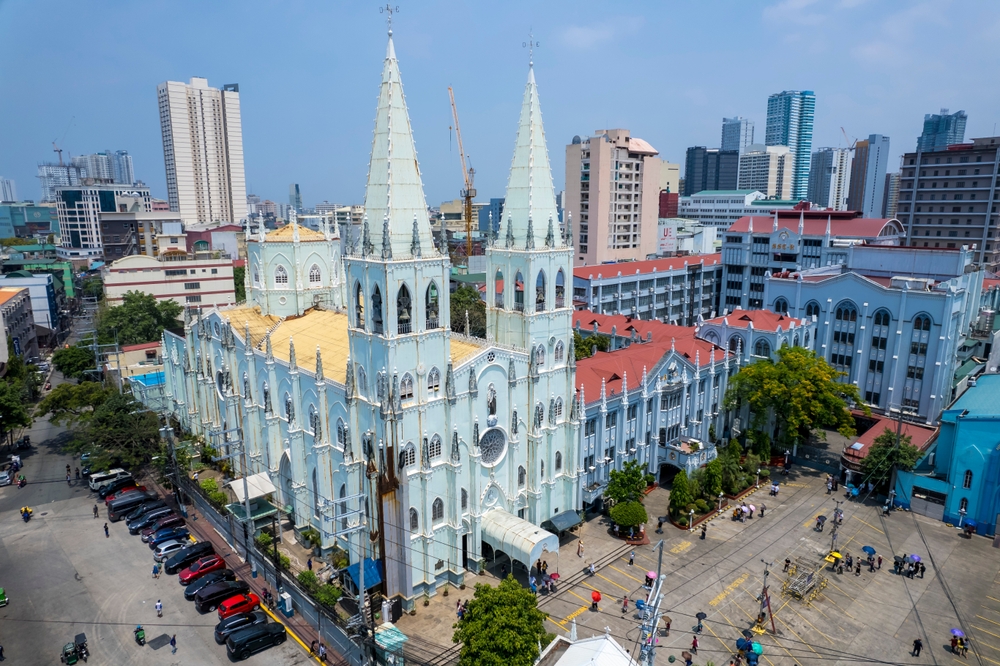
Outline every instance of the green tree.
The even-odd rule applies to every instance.
[[[451,330],[458,333],[465,333],[474,337],[484,338],[486,334],[486,326],[485,303],[480,296],[477,289],[469,285],[461,285],[450,295]],[[466,312],[468,312],[469,332],[466,331]]]
[[[98,382],[86,382],[79,384],[72,384],[66,383],[57,385],[38,405],[38,415],[51,415],[51,422],[58,425],[64,425],[73,427],[83,425],[90,421],[96,409],[115,393],[114,389],[106,389]]]
[[[728,456],[736,460],[738,463],[743,453],[742,447],[736,438],[732,438],[724,451],[724,455]]]
[[[920,452],[912,443],[912,438],[908,435],[901,435],[898,449],[896,445],[896,434],[886,426],[883,432],[876,437],[861,464],[861,471],[865,478],[870,480],[877,485],[881,485],[889,480],[893,466],[898,470],[909,471],[913,469],[920,457]]]
[[[747,434],[752,444],[752,452],[764,461],[769,461],[771,454],[771,442],[766,433],[756,429],[753,429]]]
[[[714,499],[721,493],[722,487],[722,462],[719,458],[715,458],[706,465],[703,478],[704,490],[707,494],[709,499]]]
[[[624,502],[631,501],[638,502],[642,500],[649,480],[642,464],[634,460],[625,461],[622,470],[611,470],[608,484],[604,492],[604,497],[615,502]]]
[[[601,335],[591,335],[585,338],[577,331],[574,331],[574,345],[575,357],[577,361],[591,357],[594,353],[594,348],[598,351],[608,351],[610,347],[610,339]]]
[[[138,468],[146,465],[159,450],[159,417],[130,396],[114,392],[110,396],[94,409],[83,436],[84,446],[89,445],[103,452],[113,461],[127,467]]]
[[[722,481],[723,488],[726,493],[733,495],[743,489],[743,471],[740,465],[739,457],[729,455],[725,455],[720,458]]]
[[[81,286],[81,293],[86,297],[101,299],[104,295],[103,282],[99,276],[91,276],[84,279]]]
[[[680,470],[674,477],[670,492],[669,501],[669,509],[673,515],[678,516],[685,513],[687,505],[692,503],[695,499],[691,492],[688,476],[685,470]]]
[[[453,642],[462,644],[459,660],[460,666],[533,666],[539,655],[539,645],[547,645],[554,636],[545,632],[544,623],[546,615],[537,609],[537,599],[532,592],[522,586],[509,574],[496,588],[482,583],[476,585],[474,596],[469,602],[462,618],[454,626]]]
[[[24,389],[20,380],[12,379],[5,379],[0,382],[0,442],[9,437],[13,438],[14,429],[27,427],[31,425],[32,420],[24,400]]]
[[[776,441],[785,445],[805,440],[814,429],[833,428],[848,438],[854,434],[854,421],[847,405],[851,403],[863,406],[857,386],[839,379],[847,374],[835,369],[812,351],[799,347],[783,346],[776,353],[778,360],[762,359],[744,368],[731,379],[725,398],[725,408],[736,409],[749,404],[752,428],[764,431],[771,416],[775,419]],[[867,414],[871,411],[864,407]]]
[[[246,301],[245,276],[246,266],[233,266],[233,277],[235,289],[236,303],[242,303]]]
[[[609,514],[612,520],[618,525],[623,528],[637,527],[648,521],[648,515],[644,506],[639,501],[627,501],[616,504],[610,509]]]
[[[182,307],[172,300],[158,302],[153,295],[135,291],[130,291],[125,294],[121,305],[107,308],[99,315],[98,327],[98,339],[101,344],[110,344],[116,342],[121,345],[128,345],[159,341],[164,329],[175,326],[178,318],[182,312]]]
[[[75,345],[74,346],[61,348],[55,351],[52,356],[52,363],[64,376],[79,380],[87,371],[95,371],[96,361],[92,349],[83,346]]]

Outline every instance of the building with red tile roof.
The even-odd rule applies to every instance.
[[[868,417],[861,412],[854,412],[855,423],[858,434],[856,440],[843,450],[841,459],[842,467],[848,471],[845,482],[850,483],[854,480],[860,483],[860,477],[855,477],[855,473],[860,471],[862,462],[867,455],[876,438],[883,434],[887,428],[894,434],[901,427],[901,436],[910,436],[912,445],[922,452],[929,448],[936,438],[938,433],[938,428],[903,421],[901,425],[898,421],[888,416],[875,415]]]
[[[785,313],[775,312],[768,310],[747,310],[737,309],[728,314],[701,322],[697,326],[698,336],[707,341],[724,347],[734,354],[739,354],[741,363],[749,363],[760,358],[774,358],[774,352],[785,344],[813,349],[815,344],[815,324],[811,318],[794,318]]]
[[[721,254],[712,254],[576,267],[573,272],[574,306],[579,310],[587,309],[607,315],[623,315],[645,320],[658,320],[691,327],[700,317],[713,317],[718,310],[723,268]]]

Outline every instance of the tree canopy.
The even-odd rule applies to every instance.
[[[607,351],[610,347],[610,339],[602,335],[592,335],[585,338],[577,331],[573,331],[575,358],[578,361],[591,357],[594,353],[594,348],[598,351]]]
[[[246,269],[245,266],[233,266],[233,277],[235,289],[235,297],[237,303],[242,303],[246,301],[245,276]]]
[[[55,368],[61,372],[64,376],[75,379],[80,379],[88,371],[94,371],[96,367],[96,361],[92,349],[84,346],[76,345],[57,349],[52,356],[52,362]]]
[[[628,501],[615,504],[610,510],[609,514],[612,520],[618,525],[625,528],[636,527],[645,523],[648,521],[648,514],[644,506],[639,501]]]
[[[486,334],[486,324],[485,303],[480,296],[478,291],[475,287],[468,285],[461,285],[450,295],[451,330],[457,333],[464,333],[474,337],[485,338]],[[469,316],[469,332],[466,331],[466,311]]]
[[[30,426],[32,421],[25,402],[25,390],[21,381],[16,379],[5,379],[0,382],[0,443],[10,433],[16,429]]]
[[[108,344],[116,342],[121,345],[128,345],[159,341],[164,329],[175,326],[178,318],[182,312],[182,307],[172,300],[158,302],[153,295],[135,291],[130,291],[125,294],[121,305],[109,307],[101,312],[98,322],[98,339],[101,344]]]
[[[908,435],[901,435],[899,447],[896,447],[896,434],[887,427],[874,440],[861,464],[861,471],[865,479],[879,486],[888,480],[894,464],[897,470],[908,471],[913,469],[920,457],[920,452],[912,443],[912,438]]]
[[[670,511],[675,517],[686,513],[686,507],[694,501],[694,497],[691,491],[690,484],[686,471],[682,469],[675,474],[670,491],[669,502],[669,507]]]
[[[104,292],[102,279],[98,276],[95,275],[84,278],[81,289],[83,296],[95,298],[99,299],[103,297]]]
[[[115,393],[114,389],[106,389],[98,382],[85,382],[80,384],[63,383],[58,385],[39,403],[38,410],[39,415],[51,415],[51,422],[58,425],[75,426],[86,424],[92,417],[95,409],[104,403],[111,395]]]
[[[833,428],[848,438],[854,435],[854,421],[847,406],[849,402],[863,406],[857,385],[838,380],[846,375],[831,366],[814,352],[800,347],[783,346],[776,353],[778,360],[762,359],[742,368],[730,381],[725,398],[725,408],[738,409],[743,405],[748,405],[751,413],[751,427],[762,432],[767,430],[770,416],[775,418],[776,441],[785,446],[807,439],[811,431],[820,428]],[[764,447],[758,443],[757,448],[764,454]]]
[[[459,660],[459,666],[533,666],[539,655],[539,643],[546,646],[554,636],[545,632],[544,624],[545,614],[537,609],[537,600],[534,594],[516,581],[512,575],[508,575],[496,588],[481,583],[476,585],[474,597],[468,603],[463,618],[453,625],[454,629],[453,642],[462,644]]]
[[[624,463],[622,470],[610,470],[609,481],[604,492],[604,497],[615,502],[640,502],[643,498],[645,489],[649,483],[649,479],[642,464],[634,460],[629,460]]]

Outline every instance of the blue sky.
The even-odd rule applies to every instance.
[[[428,200],[432,206],[457,196],[462,183],[446,87],[454,86],[466,147],[476,168],[479,199],[503,195],[528,61],[524,43],[531,28],[538,43],[535,64],[556,186],[563,189],[564,144],[599,128],[624,126],[656,147],[664,158],[681,162],[687,145],[718,146],[722,116],[742,115],[754,119],[762,136],[767,94],[787,89],[812,89],[817,95],[814,146],[843,145],[842,125],[852,138],[879,132],[891,136],[893,156],[914,148],[924,114],[945,107],[970,114],[966,138],[993,135],[1000,118],[1000,53],[994,38],[1000,31],[1000,3],[983,1],[878,2],[861,0],[787,0],[771,4],[720,0],[712,2],[476,2],[411,0],[401,4],[393,29]],[[248,190],[276,201],[287,201],[288,183],[299,182],[307,206],[323,200],[362,203],[380,71],[385,49],[385,22],[376,2],[252,2],[0,0],[0,176],[16,179],[21,198],[39,197],[35,163],[54,158],[51,141],[74,154],[126,148],[134,157],[136,175],[152,187],[154,196],[166,197],[155,89],[158,82],[205,76],[213,86],[236,82],[240,84]]]

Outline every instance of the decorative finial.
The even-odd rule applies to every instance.
[[[393,33],[391,27],[393,14],[398,13],[399,11],[399,5],[394,6],[388,3],[383,7],[379,8],[380,13],[385,13],[387,16],[387,21],[388,35],[391,39]]]
[[[535,248],[534,238],[533,221],[532,217],[529,213],[528,219],[527,232],[527,236],[525,248],[527,250],[534,250]]]
[[[382,241],[381,256],[382,260],[392,260],[391,240],[389,234],[389,218],[386,214],[383,219]]]
[[[534,40],[532,31],[529,30],[529,40],[522,43],[522,47],[527,47],[529,50],[529,67],[533,67],[533,48],[539,46],[540,46],[540,42]]]
[[[514,237],[512,227],[512,221],[511,216],[512,215],[508,214],[507,226],[505,244],[506,248],[509,249],[513,248],[514,244]]]
[[[551,248],[555,247],[555,241],[554,224],[552,215],[550,213],[548,220],[548,227],[545,242],[546,247]]]
[[[414,213],[412,229],[411,250],[411,256],[415,258],[421,258],[421,249],[420,245],[418,224],[417,215]]]

